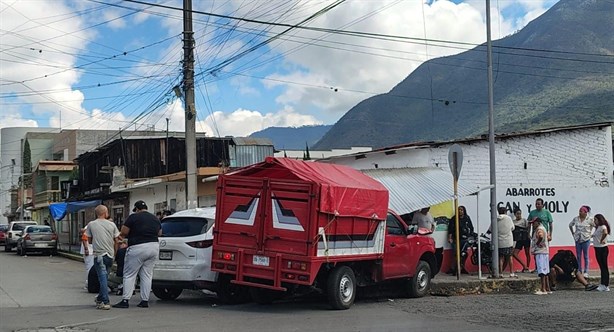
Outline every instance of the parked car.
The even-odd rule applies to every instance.
[[[160,246],[159,257],[155,264],[153,273],[152,290],[155,296],[163,300],[173,300],[180,296],[184,289],[204,289],[216,292],[222,302],[231,303],[245,302],[249,297],[246,287],[230,284],[229,280],[218,280],[218,274],[211,271],[211,260],[213,237],[213,226],[215,218],[215,207],[211,208],[199,208],[180,211],[162,219],[162,235],[159,239]]]
[[[36,225],[37,223],[33,221],[13,221],[9,223],[9,227],[7,232],[6,241],[4,249],[6,252],[10,252],[14,246],[16,248],[17,242],[23,231],[26,226],[32,225]]]
[[[57,236],[50,226],[42,225],[31,225],[25,227],[21,236],[17,242],[17,254],[23,256],[30,252],[39,252],[48,253],[51,255],[57,255]]]
[[[6,242],[6,237],[9,225],[7,224],[0,224],[0,245],[4,245]]]

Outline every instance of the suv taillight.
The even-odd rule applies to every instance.
[[[52,239],[53,240],[57,240],[57,235],[56,234],[52,234],[51,240]]]
[[[207,248],[212,246],[213,242],[213,240],[203,240],[201,241],[197,241],[187,242],[186,244],[190,246],[190,247],[199,248]]]
[[[31,240],[30,234],[26,234],[24,237],[24,240]]]

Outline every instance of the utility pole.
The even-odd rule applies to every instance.
[[[183,71],[184,104],[185,112],[185,139],[186,161],[186,208],[193,208],[197,207],[197,178],[196,169],[197,165],[196,156],[196,135],[195,131],[196,113],[194,91],[194,40],[192,24],[192,0],[183,0],[183,21],[184,25],[183,38],[183,48],[184,52]]]
[[[165,158],[165,174],[168,175],[168,165],[169,159],[168,161],[169,155],[169,118],[166,118],[166,139]]]
[[[494,100],[494,95],[492,61],[491,19],[490,10],[490,0],[486,0],[486,16],[487,38],[487,66],[488,84],[489,126],[489,146],[490,168],[490,185],[492,186],[490,190],[490,204],[491,226],[492,233],[491,238],[491,242],[493,245],[493,260],[499,259],[499,247],[497,238],[498,232],[497,218],[498,214],[496,203],[496,178],[495,155]],[[492,265],[493,276],[498,278],[500,275],[499,266],[495,261]]]
[[[165,175],[169,176],[168,175],[169,153],[169,118],[166,118],[166,136],[165,157]],[[165,188],[165,209],[169,210],[168,203],[168,176],[167,178]]]

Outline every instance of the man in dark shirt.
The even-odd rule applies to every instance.
[[[161,224],[159,219],[154,215],[148,212],[146,203],[140,199],[134,205],[133,213],[126,220],[121,229],[121,236],[128,239],[128,246],[125,257],[123,279],[123,290],[122,301],[114,305],[115,308],[128,308],[130,299],[133,294],[137,273],[140,279],[140,286],[141,302],[136,306],[145,308],[148,307],[148,301],[151,290],[153,272],[153,268],[159,252],[159,248],[158,237],[161,232]]]

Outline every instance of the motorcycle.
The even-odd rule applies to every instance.
[[[492,254],[491,239],[483,233],[479,236],[481,255],[480,254],[481,266],[486,266],[489,272],[492,273]],[[472,264],[478,266],[478,243],[477,234],[473,234],[475,235],[469,237],[467,244],[472,250],[471,259]]]

